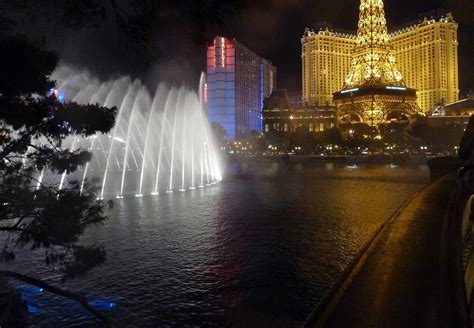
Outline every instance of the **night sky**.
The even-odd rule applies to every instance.
[[[132,36],[119,27],[108,1],[87,0],[86,2],[103,2],[105,10],[92,28],[79,21],[73,27],[51,24],[55,17],[61,17],[61,23],[68,22],[69,16],[64,17],[54,8],[47,9],[46,20],[32,19],[20,12],[15,16],[24,18],[18,30],[38,38],[46,38],[49,46],[59,51],[63,61],[87,68],[103,78],[119,74],[128,74],[142,78],[152,84],[161,80],[177,83],[183,82],[191,86],[196,86],[200,70],[205,70],[206,42],[217,34],[235,38],[258,54],[272,61],[278,68],[278,86],[294,91],[301,90],[300,38],[305,27],[317,27],[319,23],[326,22],[336,28],[356,31],[359,0],[332,0],[328,1],[306,0],[262,0],[258,1],[216,0],[197,0],[158,1],[160,7],[145,11],[135,19],[140,22],[137,37]],[[455,20],[459,22],[460,78],[461,92],[465,94],[474,86],[474,0],[384,0],[389,28],[417,21],[423,13],[440,7],[453,12]],[[134,3],[129,12],[137,12],[137,2],[153,3],[147,0],[123,1],[121,3]]]

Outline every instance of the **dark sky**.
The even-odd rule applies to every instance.
[[[137,4],[148,0],[122,0],[124,8],[137,15],[133,17],[140,27],[136,39],[119,27],[115,16],[109,5],[110,1],[84,0],[84,3],[93,2],[104,3],[104,12],[96,21],[98,28],[82,28],[84,24],[71,18],[71,13],[55,12],[56,7],[41,16],[51,16],[39,23],[28,15],[19,14],[18,17],[25,17],[20,29],[39,38],[45,36],[50,46],[60,51],[63,61],[88,68],[102,77],[118,74],[131,74],[152,82],[162,80],[177,82],[182,80],[190,86],[195,86],[200,71],[205,69],[205,42],[217,34],[235,38],[252,50],[271,61],[278,67],[278,86],[296,91],[301,89],[300,39],[305,27],[315,27],[320,22],[326,22],[337,28],[355,30],[357,25],[359,0],[259,0],[255,1],[221,0],[202,0],[148,1],[148,3],[161,3],[152,11],[145,8],[141,13]],[[389,28],[418,20],[420,14],[436,8],[443,8],[454,13],[454,18],[459,22],[461,91],[466,92],[474,86],[474,0],[384,0]],[[61,17],[59,26],[50,24],[54,17]],[[61,4],[73,0],[63,0],[56,3]],[[76,23],[69,29],[71,20]]]
[[[254,5],[242,10],[235,23],[229,29],[229,33],[258,53],[272,61],[278,68],[280,86],[294,90],[300,90],[301,86],[300,78],[301,72],[300,56],[301,52],[300,38],[306,26],[317,26],[318,22],[327,22],[335,27],[355,31],[357,26],[359,1],[355,0],[308,1],[300,0],[276,0],[260,5]],[[474,0],[463,1],[421,0],[385,0],[386,14],[389,27],[397,26],[418,20],[420,14],[437,8],[444,8],[454,12],[454,18],[460,22],[460,39],[461,81],[464,88],[474,88],[473,60],[474,50],[473,24],[474,20]],[[460,13],[465,13],[461,17]]]

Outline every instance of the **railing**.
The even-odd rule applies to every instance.
[[[457,262],[453,263],[455,272],[453,278],[457,278],[457,288],[453,291],[458,293],[457,298],[466,300],[459,305],[460,309],[464,308],[464,314],[468,316],[465,323],[471,327],[472,317],[472,313],[474,281],[474,198],[474,169],[464,169],[459,171],[457,178],[457,195],[456,204],[450,226],[448,225],[448,233],[445,237],[453,239],[449,247],[456,252],[457,258]],[[464,295],[460,295],[460,288]]]

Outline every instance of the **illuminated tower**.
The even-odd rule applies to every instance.
[[[209,45],[207,52],[207,83],[204,87],[204,98],[207,108],[209,122],[220,124],[226,131],[228,140],[238,139],[249,135],[253,132],[262,133],[262,111],[264,98],[269,97],[276,84],[276,68],[267,60],[259,56],[234,39],[217,36]]]
[[[333,94],[338,116],[340,121],[345,122],[359,121],[374,126],[392,120],[399,120],[406,119],[413,115],[421,112],[416,102],[416,89],[407,88],[399,71],[390,44],[383,4],[383,0],[361,0],[357,37],[350,68],[343,89]]]

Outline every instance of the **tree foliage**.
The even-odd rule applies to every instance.
[[[227,135],[227,131],[224,129],[220,123],[212,122],[210,127],[211,129],[212,134],[217,145],[221,146],[222,145],[226,142]]]
[[[301,127],[297,127],[293,134],[291,135],[290,140],[290,147],[302,147],[302,149],[305,153],[309,153],[313,151],[313,149],[318,143],[317,137],[314,133],[309,131],[310,130],[306,127],[302,126]]]
[[[380,125],[379,129],[383,140],[385,143],[401,145],[406,144],[410,144],[412,141],[412,136],[410,133],[409,122],[391,122],[387,124]]]
[[[63,273],[66,279],[83,273],[105,260],[104,247],[97,245],[83,245],[79,243],[79,238],[88,226],[102,222],[106,219],[105,206],[103,202],[96,200],[93,183],[86,184],[86,192],[79,194],[77,181],[69,181],[61,190],[56,183],[37,180],[41,171],[51,175],[72,172],[90,160],[91,155],[86,149],[72,150],[65,147],[63,141],[69,136],[87,137],[100,132],[106,133],[114,126],[116,108],[109,109],[95,105],[81,105],[74,103],[60,103],[49,91],[56,84],[50,77],[58,62],[58,57],[55,53],[45,50],[43,46],[18,35],[0,35],[0,104],[0,230],[8,234],[0,256],[0,260],[13,260],[15,256],[12,246],[27,246],[32,249],[45,248],[45,262]]]

